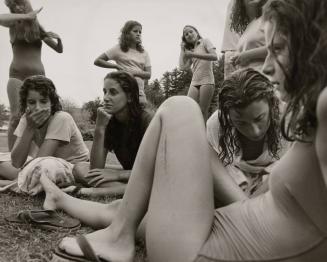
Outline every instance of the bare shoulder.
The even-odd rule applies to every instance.
[[[318,121],[326,122],[327,120],[327,88],[325,87],[321,92],[318,98],[317,105],[317,115]]]

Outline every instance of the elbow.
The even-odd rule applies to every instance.
[[[95,59],[94,62],[95,67],[96,66],[100,66],[100,60],[99,59]]]

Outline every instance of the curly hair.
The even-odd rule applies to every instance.
[[[130,46],[130,38],[129,34],[133,29],[136,26],[140,26],[142,29],[142,25],[139,22],[131,20],[126,22],[121,30],[121,34],[119,38],[119,43],[120,47],[123,52],[127,52],[129,50]],[[144,52],[144,49],[141,43],[137,43],[136,46],[136,50],[142,53]]]
[[[326,31],[327,25],[327,1],[315,0],[272,0],[265,5],[263,11],[264,20],[272,22],[275,26],[275,34],[278,33],[287,37],[290,63],[287,70],[278,62],[285,74],[286,78],[285,89],[289,95],[289,99],[281,124],[282,135],[288,140],[292,141],[296,140],[301,141],[305,141],[307,136],[317,127],[316,108],[317,100],[321,90],[325,88],[327,84],[327,35]],[[272,46],[274,44],[272,39]]]
[[[239,34],[243,34],[247,27],[250,22],[251,22],[246,10],[245,3],[244,5],[244,0],[234,0],[234,4],[232,8],[232,11],[230,15],[231,24],[230,25],[230,29],[234,31]],[[257,16],[255,17],[259,18],[262,14],[262,8],[267,1],[268,0],[261,0],[257,7],[258,9]]]
[[[27,98],[29,91],[33,90],[38,92],[39,93],[44,97],[48,97],[50,99],[51,105],[51,112],[52,116],[55,112],[62,110],[62,106],[60,102],[60,99],[56,91],[56,89],[52,81],[48,78],[42,75],[34,75],[36,76],[31,76],[25,79],[19,93],[20,97],[20,110],[21,114],[24,114],[26,110],[27,106]]]
[[[185,25],[183,29],[182,41],[185,45],[185,48],[188,50],[190,50],[194,49],[195,45],[194,47],[194,44],[190,43],[187,42],[185,38],[184,33],[185,28],[189,27],[190,28],[191,28],[196,32],[198,36],[198,40],[203,38],[201,36],[197,29],[193,26],[189,25]]]
[[[240,134],[235,127],[234,127],[229,115],[231,109],[243,109],[255,101],[262,100],[266,100],[269,106],[269,127],[266,134],[268,149],[269,154],[277,159],[279,158],[278,154],[281,147],[281,139],[279,123],[280,119],[279,100],[274,93],[273,86],[265,76],[253,69],[248,68],[246,69],[236,71],[223,81],[221,89],[218,98],[218,119],[220,128],[218,134],[220,149],[219,156],[225,165],[231,164],[233,161],[233,155],[239,153],[241,148],[239,139]]]
[[[135,78],[130,74],[126,72],[120,71],[116,71],[107,74],[104,80],[108,79],[112,79],[116,81],[130,99],[130,100],[127,104],[129,115],[130,116],[128,125],[129,139],[132,144],[137,142],[138,146],[140,141],[139,142],[140,137],[141,127],[141,116],[143,111],[141,105],[139,101],[139,90],[137,82]],[[108,125],[106,129],[111,131],[106,132],[108,135],[106,142],[109,144],[108,148],[110,151],[120,146],[116,143],[120,140],[116,138],[121,135],[121,125],[115,117],[113,116],[109,121]]]

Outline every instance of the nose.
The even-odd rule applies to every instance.
[[[274,71],[274,66],[271,58],[270,55],[267,55],[265,59],[264,63],[262,67],[262,73],[267,76],[268,76],[268,77],[273,75]]]
[[[110,99],[111,98],[109,93],[105,93],[107,94],[104,94],[103,98],[105,102],[108,102]]]
[[[37,109],[41,109],[41,105],[40,102],[36,102],[35,107]]]
[[[252,124],[250,129],[250,133],[251,137],[256,138],[262,137],[261,136],[261,128],[256,124]]]

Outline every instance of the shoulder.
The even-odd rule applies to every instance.
[[[53,120],[58,121],[63,121],[68,122],[66,121],[71,121],[73,120],[72,116],[68,113],[64,111],[60,111],[56,112],[53,116]]]

